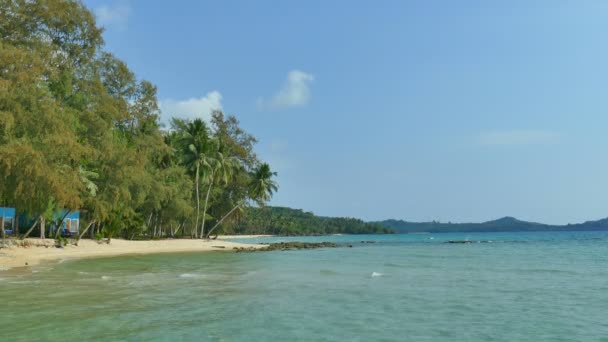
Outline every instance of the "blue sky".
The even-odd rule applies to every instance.
[[[138,76],[156,83],[164,115],[205,116],[214,106],[238,117],[244,128],[259,138],[258,154],[279,172],[280,189],[271,204],[301,208],[323,215],[359,217],[370,220],[395,218],[460,222],[483,221],[509,215],[523,219],[551,223],[576,222],[608,216],[608,46],[605,42],[608,35],[608,2],[600,1],[305,1],[166,1],[86,0],[106,30],[104,35],[108,49],[127,62]]]

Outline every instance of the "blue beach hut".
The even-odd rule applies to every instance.
[[[0,224],[3,228],[4,226],[5,233],[9,235],[13,233],[13,230],[15,226],[15,208],[7,207],[0,207]]]
[[[78,234],[80,226],[80,211],[69,211],[65,209],[54,214],[54,221],[58,221],[65,217],[61,227],[62,231],[62,235],[67,235],[69,236]],[[12,235],[17,227],[16,224],[17,217],[15,208],[9,207],[0,207],[0,225],[4,228],[6,235]],[[26,223],[26,225],[31,225],[34,221],[27,218],[26,214],[21,214],[19,219],[20,223]],[[54,224],[50,227],[52,233],[56,232],[56,228]]]
[[[70,236],[78,234],[80,225],[80,211],[74,210],[76,211],[69,211],[64,209],[54,214],[54,221],[58,221],[65,217],[62,223],[61,228],[61,234]],[[55,233],[56,229],[55,224],[51,228],[51,233]]]

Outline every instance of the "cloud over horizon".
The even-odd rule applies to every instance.
[[[106,5],[100,6],[94,9],[94,11],[98,24],[106,28],[112,28],[121,31],[127,29],[128,20],[130,15],[131,9],[128,3],[122,2],[111,5]]]
[[[504,131],[496,131],[484,132],[479,135],[479,141],[482,145],[493,146],[500,145],[504,146],[509,145],[529,145],[548,144],[557,142],[561,136],[558,133],[550,131],[540,130],[506,130]]]
[[[165,99],[159,102],[159,106],[161,110],[161,122],[168,123],[172,117],[177,117],[185,119],[190,119],[201,118],[206,121],[210,122],[212,112],[216,110],[222,110],[222,96],[220,92],[216,90],[214,90],[201,97],[182,100]]]
[[[266,100],[262,98],[258,99],[258,108],[278,109],[296,107],[305,105],[309,102],[311,95],[310,85],[314,80],[314,75],[298,70],[294,69],[289,72],[286,80],[279,91],[269,100]]]

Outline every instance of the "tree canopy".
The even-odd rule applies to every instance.
[[[300,235],[354,234],[381,234],[394,233],[393,229],[381,225],[376,223],[370,223],[354,218],[328,217],[323,217],[317,216],[310,212],[306,212],[301,210],[282,207],[251,207],[246,209],[246,214],[241,219],[233,221],[226,229],[231,233],[238,234],[266,234],[287,236]]]
[[[81,210],[100,234],[130,238],[188,235],[195,237],[207,237],[209,233],[204,224],[220,229],[242,214],[241,209],[251,204],[264,205],[276,190],[275,175],[266,164],[260,161],[254,152],[255,138],[241,128],[237,119],[219,112],[213,113],[211,121],[174,119],[170,127],[161,127],[156,85],[144,80],[139,80],[123,61],[105,50],[101,28],[97,26],[94,16],[81,2],[68,0],[0,0],[0,178],[0,201],[32,217],[38,217],[51,210]],[[178,117],[182,113],[165,113]]]

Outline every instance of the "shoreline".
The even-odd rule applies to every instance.
[[[269,235],[262,234],[258,235],[219,235],[217,239],[219,240],[224,239],[248,239],[266,237],[278,237],[275,235]]]
[[[40,265],[41,263],[88,258],[119,256],[124,255],[141,255],[186,252],[209,252],[213,251],[232,252],[237,248],[263,248],[265,245],[232,242],[223,240],[175,239],[140,241],[136,241],[117,239],[112,239],[110,244],[87,239],[80,240],[78,246],[70,245],[60,248],[54,247],[55,243],[53,239],[28,238],[24,240],[32,246],[27,247],[13,246],[0,249],[0,272],[23,267],[30,267]],[[258,236],[248,236],[253,238]]]

